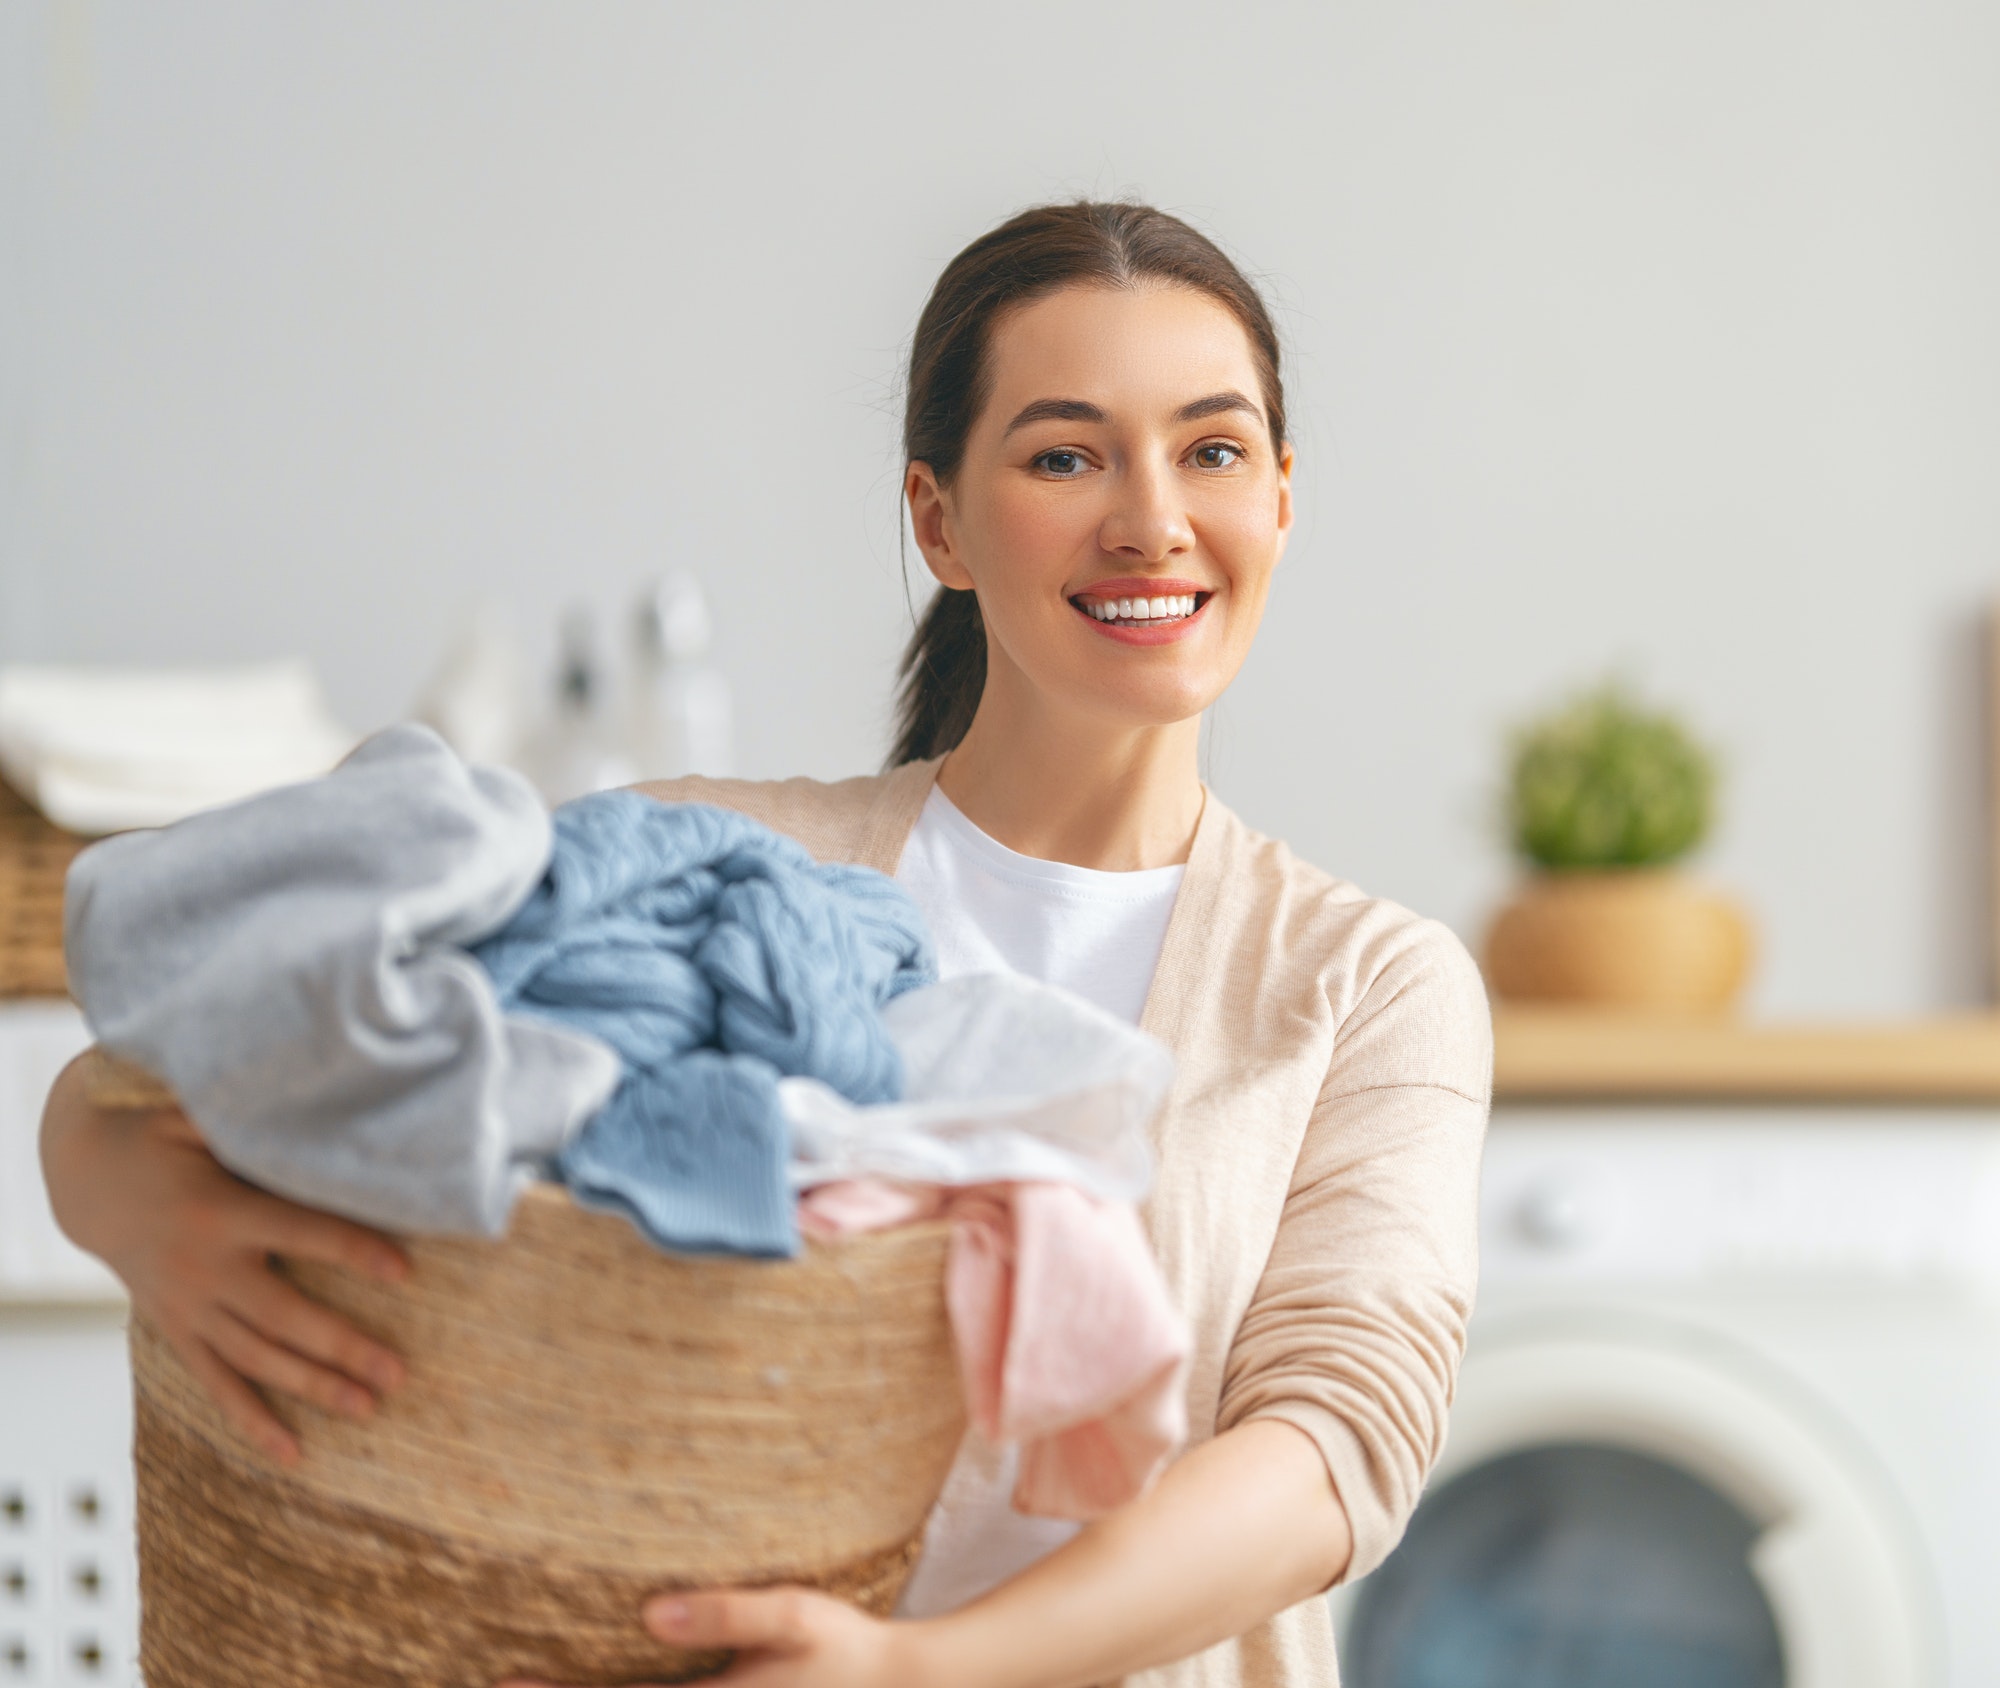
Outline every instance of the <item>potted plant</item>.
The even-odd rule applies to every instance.
[[[1714,759],[1672,716],[1646,710],[1617,685],[1605,685],[1519,732],[1514,741],[1505,812],[1512,843],[1532,874],[1490,927],[1484,961],[1489,983],[1499,998],[1670,1012],[1713,1012],[1730,1006],[1748,973],[1752,944],[1746,919],[1732,902],[1686,877],[1676,866],[1703,842],[1712,824],[1716,781]]]

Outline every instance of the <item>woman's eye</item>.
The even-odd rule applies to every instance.
[[[1042,453],[1034,460],[1037,466],[1046,473],[1059,477],[1071,477],[1081,472],[1086,463],[1080,452],[1059,448]]]
[[[1238,447],[1224,442],[1208,442],[1196,448],[1192,456],[1197,466],[1206,469],[1221,469],[1230,467],[1240,460],[1242,453]]]

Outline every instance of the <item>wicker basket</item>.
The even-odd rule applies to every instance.
[[[578,1209],[561,1190],[542,1185],[523,1197],[505,1243],[418,1238],[409,1283],[390,1287],[330,1268],[292,1266],[296,1281],[407,1357],[409,1380],[365,1426],[276,1401],[307,1450],[299,1468],[281,1474],[235,1437],[166,1344],[140,1320],[133,1324],[144,1675],[150,1688],[481,1688],[515,1674],[579,1684],[681,1681],[713,1673],[727,1659],[661,1647],[639,1625],[641,1601],[661,1588],[801,1581],[886,1613],[902,1588],[964,1425],[942,1287],[947,1228],[932,1223],[812,1250],[794,1263],[676,1259],[657,1252],[621,1220]]]
[[[44,818],[10,788],[0,782],[0,998],[67,995],[63,947],[63,901],[65,877],[70,863],[89,841],[59,829]]]

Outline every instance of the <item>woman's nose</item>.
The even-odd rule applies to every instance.
[[[1196,541],[1183,503],[1176,497],[1172,476],[1157,468],[1133,469],[1118,476],[1113,504],[1100,527],[1100,544],[1105,551],[1141,560],[1158,561],[1191,550]]]

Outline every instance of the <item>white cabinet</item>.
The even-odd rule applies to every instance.
[[[87,1041],[80,1017],[67,1004],[0,1004],[0,1688],[136,1683],[137,1594],[132,1508],[130,1384],[118,1283],[102,1266],[63,1240],[48,1212],[35,1148],[42,1100],[60,1067]]]

